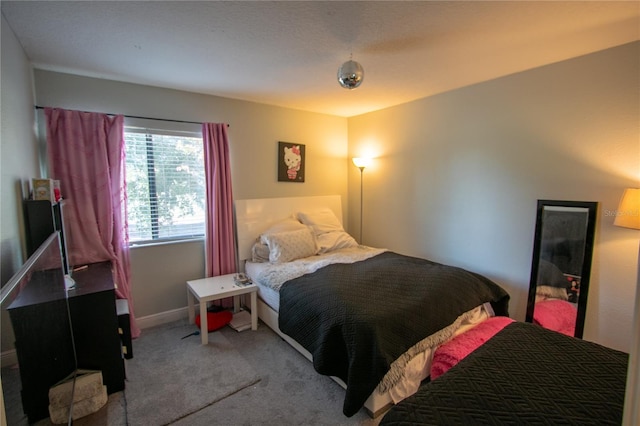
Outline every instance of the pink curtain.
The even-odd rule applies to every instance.
[[[236,272],[236,263],[233,222],[233,201],[227,132],[227,124],[203,123],[202,128],[204,147],[205,173],[206,177],[207,215],[205,248],[206,264],[206,277],[229,274]],[[232,299],[225,299],[221,305],[227,307],[232,305]]]
[[[124,117],[120,115],[113,117],[103,114],[49,108],[45,108],[47,128],[47,150],[49,162],[50,177],[60,181],[62,197],[65,201],[64,210],[66,225],[65,232],[71,265],[81,265],[104,261],[112,261],[117,296],[128,300],[131,320],[131,333],[134,338],[141,334],[136,324],[131,294],[130,277],[130,263],[126,215],[126,192],[124,166]]]

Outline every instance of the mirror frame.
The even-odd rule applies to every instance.
[[[574,337],[582,338],[583,334],[587,303],[594,245],[597,208],[599,203],[595,202],[571,201],[545,200],[538,200],[537,205],[536,224],[533,251],[531,272],[526,317],[526,322],[533,322],[533,316],[536,294],[536,290],[542,240],[543,218],[543,214],[545,207],[557,207],[580,208],[587,209],[587,224],[585,238],[584,256],[583,261],[580,280],[580,294],[578,303],[575,332]]]

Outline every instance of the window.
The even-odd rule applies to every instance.
[[[133,244],[199,237],[204,236],[206,207],[203,142],[201,134],[189,132],[176,132],[154,131],[127,127],[125,133],[126,175],[129,240]]]

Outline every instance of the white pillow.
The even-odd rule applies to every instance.
[[[291,261],[297,259],[311,256],[316,254],[317,250],[315,238],[309,228],[305,227],[302,229],[271,234],[263,236],[269,248],[269,263],[282,263]]]
[[[311,227],[316,236],[318,236],[324,233],[335,231],[345,231],[340,222],[331,209],[325,208],[320,210],[312,212],[299,212],[297,216],[302,223]]]
[[[358,244],[354,238],[344,231],[334,231],[321,234],[322,235],[317,236],[318,253],[320,254],[327,253],[334,250],[358,246]]]
[[[294,215],[277,222],[271,226],[261,234],[260,238],[262,241],[262,236],[268,235],[276,233],[284,232],[302,229],[306,229],[306,226],[301,223]],[[263,240],[262,242],[266,244]]]
[[[252,247],[252,261],[258,263],[269,262],[269,247],[265,244],[258,241]]]

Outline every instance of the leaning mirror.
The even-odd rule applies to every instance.
[[[582,338],[583,333],[593,249],[597,206],[597,202],[589,202],[538,200],[537,207],[537,214],[526,320],[568,335]]]

